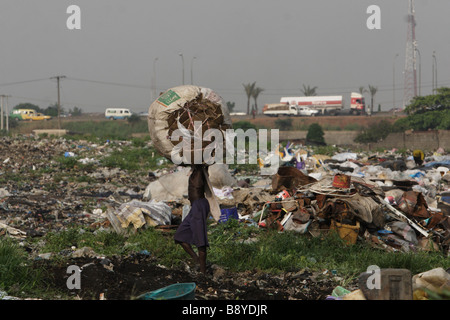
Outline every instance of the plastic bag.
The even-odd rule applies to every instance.
[[[149,202],[144,202],[136,200],[131,200],[133,201],[121,205],[115,213],[116,218],[120,222],[120,226],[125,229],[131,224],[133,225],[136,230],[146,225],[150,226],[165,225],[170,225],[172,218],[172,212],[170,207],[165,202],[158,202],[153,200]]]

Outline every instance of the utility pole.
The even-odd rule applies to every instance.
[[[399,55],[400,54],[396,54],[394,57],[393,68],[393,109],[397,108],[396,107],[396,103],[395,90],[395,60]]]
[[[9,95],[0,95],[0,99],[1,99],[0,103],[1,107],[1,122],[0,126],[2,131],[4,128],[4,118],[6,118],[6,130],[8,133],[9,129],[9,116],[8,103],[8,99]],[[6,104],[4,109],[4,107],[4,98],[6,98]]]
[[[194,56],[191,61],[191,85],[193,85],[193,64],[195,58],[196,60],[196,57]]]
[[[1,108],[0,113],[0,130],[3,130],[4,128],[4,114],[3,101],[3,97],[5,96],[1,95],[0,98],[1,98],[0,107]]]
[[[9,95],[7,95],[6,98],[6,131],[9,132],[9,116],[8,103],[8,99]]]
[[[433,56],[432,77],[432,94],[436,94],[437,90],[437,68],[436,53],[437,52],[433,51]]]
[[[183,86],[185,84],[184,81],[184,75],[185,77],[184,72],[184,57],[182,53],[179,53],[180,58],[181,56],[182,62],[182,82]]]
[[[158,62],[158,57],[156,57],[153,62],[153,73],[152,90],[152,102],[157,98],[156,89],[156,72],[155,67],[157,60]]]
[[[58,106],[58,129],[61,129],[60,111],[61,107],[60,100],[60,79],[67,78],[64,76],[56,76],[51,78],[52,79],[57,79],[57,89],[58,103],[57,108]]]

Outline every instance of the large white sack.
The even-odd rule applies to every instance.
[[[226,164],[215,164],[208,167],[209,180],[214,188],[221,189],[224,187],[232,187],[237,186],[237,182],[235,178],[231,175],[228,169],[228,165]]]
[[[161,176],[159,179],[152,182],[147,186],[143,196],[144,199],[151,199],[159,201],[178,201],[188,194],[188,183],[190,172],[190,167],[183,167],[181,170]],[[237,185],[237,180],[228,172],[228,165],[224,164],[215,164],[208,167],[208,173],[211,184],[214,188],[221,189],[224,187],[233,187]]]
[[[187,195],[188,187],[188,181],[190,173],[190,168],[186,167],[181,170],[161,176],[159,179],[152,182],[148,185],[144,193],[143,198],[146,199],[150,199],[158,201],[178,201],[183,199],[184,195]]]
[[[209,129],[220,129],[225,138],[225,130],[232,127],[232,124],[228,109],[221,97],[211,89],[192,85],[184,85],[172,88],[160,95],[158,99],[153,102],[149,108],[148,119],[149,132],[154,146],[161,155],[172,161],[172,152],[175,146],[179,144],[181,140],[175,141],[171,141],[172,135],[175,135],[177,129],[185,135],[194,140],[194,121],[202,121],[202,133]],[[206,145],[210,145],[212,141],[205,141],[203,133],[202,149],[203,151]],[[187,162],[183,153],[183,164]],[[194,161],[193,156],[191,156],[191,163]]]

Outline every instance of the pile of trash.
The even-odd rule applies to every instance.
[[[427,157],[423,166],[417,168],[412,157],[401,157],[394,149],[381,155],[367,155],[350,152],[337,153],[332,156],[316,155],[301,147],[296,150],[290,145],[278,154],[282,165],[272,179],[271,191],[277,194],[264,207],[261,211],[253,214],[251,218],[258,218],[258,225],[267,228],[274,228],[278,230],[292,230],[316,236],[334,230],[351,245],[359,239],[368,240],[372,245],[393,251],[441,250],[449,256],[450,236],[450,192],[448,183],[450,179],[450,156],[443,155],[444,151],[440,150]]]
[[[226,164],[215,164],[208,167],[210,187],[220,211],[216,221],[223,222],[231,216],[262,228],[292,231],[318,236],[334,230],[350,244],[362,240],[391,251],[441,250],[448,256],[450,241],[450,157],[442,149],[426,155],[423,165],[417,167],[412,157],[392,150],[381,153],[356,153],[346,150],[329,156],[316,154],[305,146],[288,144],[282,150],[268,155],[259,164],[270,163],[270,157],[279,157],[280,165],[272,176],[263,176],[254,170],[241,165],[231,169]],[[130,175],[125,169],[102,167],[98,160],[129,142],[96,144],[85,141],[74,142],[63,138],[52,139],[3,137],[0,141],[0,177],[4,182],[0,187],[1,228],[18,237],[37,236],[75,224],[111,226],[119,233],[122,229],[137,229],[149,226],[175,227],[190,209],[187,196],[189,168],[175,165],[158,168],[145,177]],[[83,173],[89,182],[64,179],[64,170],[54,158],[58,156],[70,158],[75,156],[79,162],[93,164]],[[68,175],[80,174],[75,167]]]
[[[271,175],[260,175],[254,167],[242,165],[231,168],[224,164],[209,165],[208,172],[212,191],[220,209],[218,224],[233,218],[263,229],[273,229],[283,232],[290,231],[317,237],[335,232],[350,245],[364,240],[375,247],[390,251],[416,252],[420,250],[439,251],[449,257],[450,237],[450,157],[443,149],[426,155],[423,165],[417,166],[411,157],[394,150],[377,153],[357,153],[346,150],[329,156],[316,154],[306,147],[288,144],[283,150],[268,155],[259,161],[261,166],[278,156],[280,165]],[[189,168],[175,165],[159,167],[145,177],[131,174],[125,170],[102,166],[99,161],[114,150],[132,142],[94,143],[83,141],[74,142],[63,138],[46,139],[35,137],[1,137],[0,142],[0,234],[18,238],[39,237],[50,231],[59,231],[74,225],[109,229],[122,233],[152,227],[175,229],[189,211],[188,188]],[[55,161],[57,157],[91,165],[82,172],[77,168],[69,169],[61,167],[61,162]],[[334,297],[339,298],[350,293],[338,288]],[[90,181],[77,180],[73,177],[81,174]],[[420,291],[413,290],[414,297],[422,295]],[[423,281],[427,277],[421,276],[413,280]]]
[[[93,142],[85,140],[74,141],[63,137],[43,137],[32,135],[21,135],[13,137],[5,136],[0,138],[0,235],[7,234],[16,238],[37,237],[42,236],[49,232],[57,232],[75,225],[96,228],[110,228],[110,223],[107,219],[107,207],[118,207],[134,200],[141,200],[145,189],[152,177],[132,174],[118,167],[109,167],[101,164],[102,159],[123,148],[132,146],[132,141],[103,141]]]
[[[395,251],[437,250],[441,248],[447,252],[450,244],[450,218],[441,210],[428,205],[425,196],[417,191],[399,188],[392,188],[385,190],[372,180],[339,173],[325,175],[319,180],[311,181],[311,177],[306,175],[294,167],[280,167],[278,172],[273,179],[272,191],[280,191],[271,202],[267,203],[264,209],[259,215],[259,225],[268,228],[275,228],[280,231],[285,230],[292,230],[304,233],[308,232],[315,236],[334,230],[350,244],[354,244],[359,239],[366,239],[374,245]]]
[[[442,150],[428,157],[422,167],[416,167],[412,158],[402,158],[395,150],[386,152],[381,155],[360,154],[349,152],[337,153],[333,156],[317,155],[301,146],[295,149],[292,145],[278,153],[281,165],[273,176],[265,177],[255,174],[229,170],[227,165],[212,165],[209,170],[215,196],[218,200],[222,216],[220,221],[235,217],[259,227],[281,231],[291,231],[318,236],[334,231],[349,244],[354,244],[358,241],[368,241],[371,245],[390,251],[415,252],[419,250],[440,250],[449,256],[450,238],[450,192],[448,184],[450,180],[450,156],[442,155]],[[181,168],[150,183],[145,192],[144,200],[173,201],[179,203],[184,208],[174,212],[175,216],[189,211],[189,203],[187,199],[187,184],[189,168]]]

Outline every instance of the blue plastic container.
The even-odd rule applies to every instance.
[[[239,217],[236,206],[232,208],[227,208],[221,209],[221,214],[218,222],[221,223],[228,221],[231,218],[238,220],[239,220]]]
[[[171,285],[141,295],[136,299],[141,300],[194,300],[195,296],[196,283],[178,283]]]

